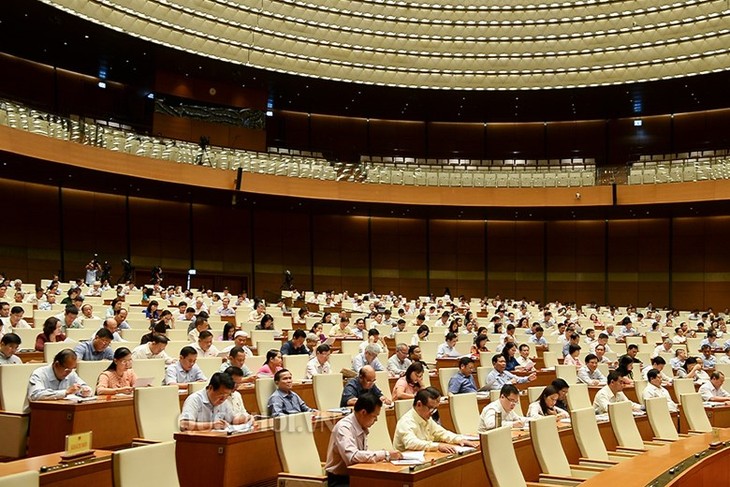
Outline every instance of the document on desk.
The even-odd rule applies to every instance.
[[[406,451],[402,453],[402,459],[395,460],[391,460],[391,463],[395,465],[417,465],[425,463],[425,451]]]
[[[472,452],[477,450],[473,447],[456,445],[452,445],[455,449],[457,454],[462,454]]]
[[[79,403],[91,401],[98,399],[97,396],[82,397],[74,394],[70,394],[65,396],[65,399],[74,402]]]
[[[248,423],[239,424],[235,425],[231,424],[227,425],[225,429],[219,429],[213,431],[225,432],[229,434],[236,433],[244,433],[249,431],[253,429],[253,421]]]

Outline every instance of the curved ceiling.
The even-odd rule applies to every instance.
[[[42,0],[48,4],[100,24],[163,45],[241,65],[316,78],[396,87],[481,90],[576,88],[661,80],[726,71],[730,65],[730,11],[725,0],[614,0],[581,0],[541,4],[534,0],[511,0],[507,5],[485,4],[476,0],[440,0],[415,3],[393,0],[362,1],[348,0],[284,0],[264,2],[257,0]]]

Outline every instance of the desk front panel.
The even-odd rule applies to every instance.
[[[98,460],[47,472],[40,474],[40,485],[44,487],[77,487],[85,485],[96,487],[112,487],[111,451],[97,450],[94,455]],[[30,470],[38,470],[43,466],[57,466],[60,461],[60,454],[54,453],[0,464],[0,477]]]

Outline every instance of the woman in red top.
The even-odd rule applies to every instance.
[[[66,336],[61,331],[61,323],[59,319],[55,317],[48,317],[43,325],[43,332],[36,337],[35,350],[38,351],[43,351],[46,342],[61,342],[66,340]]]

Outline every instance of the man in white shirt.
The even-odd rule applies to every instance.
[[[221,316],[235,316],[236,312],[233,308],[230,307],[230,298],[222,298],[222,306],[217,308],[216,313]]]
[[[657,398],[661,397],[667,400],[669,412],[678,412],[678,405],[672,400],[668,390],[662,386],[662,379],[660,371],[656,369],[652,369],[647,372],[648,383],[643,393],[643,399]]]
[[[198,353],[198,358],[213,357],[219,357],[220,352],[213,344],[213,335],[210,331],[206,330],[199,333],[197,344],[194,345]]]
[[[418,391],[413,401],[413,408],[406,413],[398,420],[393,441],[394,447],[400,451],[439,451],[445,453],[455,453],[456,449],[453,445],[469,446],[474,448],[478,447],[479,443],[467,440],[463,437],[445,429],[433,420],[432,415],[438,408],[441,396],[438,390],[428,387]]]
[[[503,426],[509,426],[513,428],[522,428],[526,422],[526,418],[519,416],[514,410],[520,399],[518,390],[513,384],[505,384],[500,391],[500,396],[498,400],[490,403],[484,407],[480,415],[480,419],[478,429],[478,433],[483,433],[496,427],[498,422]],[[496,420],[499,416],[500,421]]]
[[[661,352],[668,353],[673,353],[672,347],[674,345],[671,339],[668,338],[663,341],[663,343],[655,347],[655,348],[650,356],[652,358],[659,356]]]
[[[157,359],[164,359],[166,366],[171,364],[175,361],[165,351],[169,339],[165,335],[157,334],[153,334],[149,341],[145,344],[137,346],[132,352],[132,360]]]
[[[375,371],[382,371],[384,369],[378,358],[380,347],[375,344],[368,344],[363,352],[357,355],[353,359],[353,370],[358,373],[362,367],[369,364]]]
[[[593,354],[588,354],[585,359],[585,365],[578,370],[577,375],[578,382],[593,386],[602,385],[606,385],[607,381],[606,377],[598,369],[598,357]]]
[[[635,411],[641,411],[642,409],[641,405],[630,401],[622,391],[624,387],[624,383],[622,379],[616,371],[612,371],[608,374],[607,381],[607,385],[600,389],[594,398],[593,405],[596,414],[606,414],[608,411],[606,406],[610,403],[614,403],[626,401],[631,402],[632,408]]]
[[[387,363],[387,369],[391,377],[399,377],[405,374],[405,372],[412,362],[408,357],[408,345],[404,343],[400,343],[396,345],[395,353],[389,359]]]
[[[227,400],[234,390],[236,384],[229,374],[217,372],[212,377],[207,387],[189,396],[185,401],[179,421],[181,431],[224,429],[230,424],[244,424],[249,418],[243,415],[236,415]]]
[[[521,343],[518,348],[519,352],[515,358],[519,365],[519,370],[526,372],[530,372],[534,370],[536,365],[529,356],[530,350],[529,346],[525,343]]]
[[[730,405],[730,393],[723,388],[725,378],[723,373],[719,371],[714,371],[710,377],[710,381],[703,383],[700,387],[698,392],[701,394],[703,401],[708,402],[719,402],[727,404],[725,405]]]
[[[458,341],[458,335],[452,332],[450,332],[446,335],[444,343],[440,344],[437,350],[436,358],[457,358],[462,355],[456,350],[455,346]]]
[[[331,373],[331,366],[328,360],[331,352],[330,346],[326,344],[320,344],[316,350],[315,357],[309,360],[306,367],[306,378],[310,379],[315,375]]]
[[[648,374],[651,369],[654,369],[659,371],[660,378],[662,379],[662,385],[669,385],[673,382],[673,378],[668,376],[663,372],[666,362],[663,357],[658,356],[651,359],[651,363],[644,368],[641,372],[644,379],[648,381]]]
[[[21,343],[21,338],[14,333],[6,333],[0,341],[0,365],[4,365],[21,364],[22,362],[20,358],[15,354]]]
[[[544,329],[540,326],[534,327],[534,334],[530,336],[529,340],[537,346],[542,346],[547,348],[548,344],[547,340],[543,337]]]
[[[595,352],[596,347],[600,345],[604,347],[604,352],[612,352],[611,348],[608,345],[608,341],[609,335],[605,333],[599,333],[598,338],[590,344],[590,348],[592,353],[596,353]]]
[[[382,400],[373,394],[367,393],[358,397],[355,403],[353,413],[346,416],[337,423],[332,430],[328,446],[327,460],[325,467],[329,486],[340,486],[349,485],[348,466],[360,463],[373,463],[394,460],[402,458],[402,454],[398,451],[388,451],[384,450],[374,451],[368,450],[367,440],[368,430],[378,419],[382,406]]]

